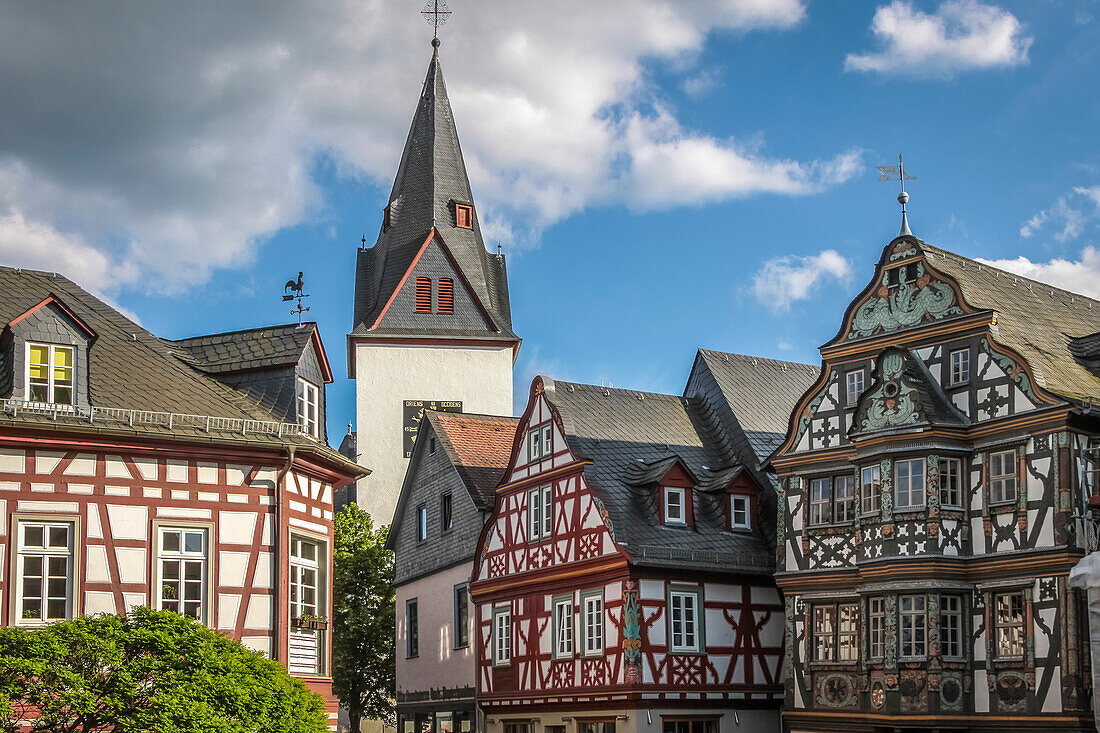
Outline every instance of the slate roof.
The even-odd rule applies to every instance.
[[[184,360],[209,374],[218,374],[296,365],[317,330],[317,323],[307,322],[300,324],[288,324],[198,336],[167,342],[179,349]],[[327,381],[333,381],[330,374]]]
[[[473,197],[438,56],[433,54],[403,152],[389,199],[390,226],[380,232],[373,247],[360,249],[357,256],[353,337],[423,335],[427,332],[413,323],[403,324],[399,313],[387,314],[385,328],[371,329],[404,276],[434,226],[477,298],[488,311],[501,332],[430,330],[431,335],[460,336],[517,340],[512,328],[504,257],[486,251],[475,206],[472,229],[454,226],[453,202],[473,203]]]
[[[955,279],[962,289],[965,300],[976,308],[993,310],[998,314],[994,334],[998,341],[1020,353],[1028,362],[1040,387],[1069,400],[1095,402],[1100,399],[1100,376],[1075,359],[1069,347],[1075,338],[1081,343],[1092,343],[1089,338],[1100,332],[1100,301],[1011,273],[928,244],[918,239],[918,243],[927,256],[931,266]]]
[[[0,266],[0,323],[7,324],[52,295],[96,334],[88,348],[86,383],[92,407],[205,416],[233,420],[280,421],[261,405],[214,378],[206,376],[181,357],[179,349],[152,334],[60,274]],[[92,423],[85,417],[23,410],[0,412],[0,423],[112,433],[130,436],[158,435],[230,443],[295,444],[359,473],[363,471],[330,448],[302,435],[275,435],[219,429],[216,420],[212,428],[177,422],[160,424],[143,423],[135,427],[107,421]]]
[[[491,509],[495,500],[495,489],[499,484],[508,465],[519,418],[471,413],[450,413],[425,410],[425,417],[431,425],[439,441],[470,493],[479,510],[485,511]]]
[[[721,571],[770,574],[774,568],[774,551],[767,533],[733,533],[725,530],[724,495],[705,490],[718,475],[731,478],[740,466],[726,444],[715,438],[715,430],[701,399],[557,381],[543,377],[546,397],[560,412],[568,443],[575,454],[594,461],[584,468],[586,479],[602,499],[612,519],[617,540],[636,566],[683,567],[685,563]],[[694,492],[694,527],[678,528],[660,525],[655,484],[637,484],[662,472],[677,459],[682,461],[705,489]]]

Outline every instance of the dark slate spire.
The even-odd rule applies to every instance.
[[[475,207],[471,228],[456,226],[455,203],[473,206],[473,197],[438,56],[438,41],[433,39],[433,53],[383,219],[383,226],[373,247],[360,250],[357,271],[354,335],[365,335],[382,330],[384,323],[371,329],[434,226],[473,294],[482,304],[499,330],[498,335],[516,339],[511,329],[504,256],[489,254],[485,248]],[[423,324],[409,325],[411,330],[424,330]]]

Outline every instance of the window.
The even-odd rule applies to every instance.
[[[895,508],[904,510],[923,507],[925,503],[924,459],[898,460],[895,465]]]
[[[548,458],[552,457],[552,426],[548,424],[529,431],[528,436],[528,454],[529,462],[539,461]]]
[[[926,600],[924,595],[904,595],[899,597],[901,642],[900,647],[900,656],[904,658],[911,658],[924,657],[926,653]]]
[[[846,662],[858,660],[858,606],[852,602],[842,604],[817,604],[812,607],[813,621],[812,633],[814,645],[814,661]]]
[[[662,719],[662,733],[719,733],[719,720],[716,718],[699,718],[695,717],[685,718],[673,718],[667,717]]]
[[[746,496],[733,495],[731,498],[731,525],[733,529],[751,529],[751,502],[750,497]]]
[[[432,282],[430,278],[418,277],[415,282],[415,313],[432,313]]]
[[[321,569],[324,565],[322,543],[292,534],[290,541],[289,574],[289,613],[292,623],[325,616],[324,601],[326,596],[321,580]],[[321,631],[295,625],[290,634],[287,666],[292,674],[318,674],[322,672],[324,656],[322,646],[324,635]]]
[[[456,649],[464,648],[469,645],[469,600],[468,587],[465,583],[454,587],[454,645]]]
[[[681,525],[686,524],[686,517],[685,498],[686,490],[682,488],[668,487],[663,487],[664,501],[664,522],[667,524],[676,524]]]
[[[454,291],[453,280],[449,278],[440,278],[437,282],[437,305],[436,312],[439,314],[453,314],[454,310]]]
[[[456,226],[460,228],[472,228],[472,207],[464,204],[456,204],[455,208],[456,216]]]
[[[878,513],[880,509],[881,491],[880,467],[877,465],[861,468],[861,509],[864,514]]]
[[[74,405],[74,347],[27,343],[27,400],[31,402],[47,403],[58,405]]]
[[[417,507],[416,515],[417,527],[417,538],[418,542],[427,540],[428,530],[427,505],[422,504]]]
[[[963,655],[962,617],[962,605],[960,596],[945,595],[940,597],[940,632],[941,650],[944,657],[961,659]]]
[[[578,733],[615,733],[616,727],[615,721],[611,719],[605,720],[582,720],[578,721]]]
[[[832,509],[831,478],[818,478],[811,481],[811,493],[809,509],[810,510],[809,521],[811,525],[829,524],[832,520]]]
[[[406,658],[413,658],[418,657],[419,652],[418,605],[418,599],[410,599],[406,601]]]
[[[962,487],[961,478],[962,474],[961,463],[960,459],[942,459],[939,463],[940,485],[940,501],[942,506],[953,507],[962,507]]]
[[[441,530],[444,532],[451,530],[454,525],[453,521],[452,494],[448,492],[441,495],[440,507],[441,523]]]
[[[813,605],[812,610],[812,633],[814,648],[813,660],[818,661],[834,661],[836,654],[836,605]]]
[[[436,440],[434,435],[431,435],[429,441],[429,454],[434,455],[436,451]]]
[[[602,592],[597,591],[582,594],[582,605],[584,624],[584,656],[603,654],[604,645],[604,623],[603,600]]]
[[[1087,487],[1094,493],[1100,493],[1100,438],[1090,438],[1087,448],[1085,450],[1085,470]]]
[[[881,597],[873,597],[868,599],[869,621],[869,659],[883,659],[885,652],[885,636],[886,632],[885,617],[885,599]]]
[[[995,649],[997,658],[1018,658],[1023,657],[1025,649],[1025,613],[1024,596],[1022,592],[1011,592],[997,595],[995,603]]]
[[[157,609],[170,610],[201,621],[206,617],[205,609],[207,604],[206,580],[207,576],[207,549],[206,530],[199,528],[161,527],[158,533],[158,551],[159,587],[157,591]]]
[[[835,509],[834,516],[837,523],[849,522],[854,520],[854,476],[836,476],[834,480]]]
[[[953,386],[963,384],[969,381],[970,377],[970,356],[969,349],[963,349],[950,352],[950,374],[949,385]]]
[[[511,623],[510,608],[502,607],[493,610],[493,666],[505,666],[511,663]]]
[[[1012,502],[1017,499],[1017,455],[1015,451],[1005,451],[991,454],[989,458],[990,474],[990,500],[992,504]]]
[[[846,376],[847,388],[846,396],[848,406],[855,405],[859,397],[865,390],[865,370],[860,369],[848,372]]]
[[[573,632],[574,614],[573,595],[555,598],[553,602],[553,655],[555,659],[561,659],[572,658],[574,651],[574,636]]]
[[[44,521],[18,521],[17,526],[18,538],[17,573],[17,601],[18,617],[16,622],[47,622],[72,618],[74,537],[74,531],[72,522]]]
[[[700,591],[695,589],[688,590],[670,590],[669,597],[670,652],[675,653],[695,653],[703,651],[703,643],[700,613],[702,604]]]
[[[533,489],[528,492],[528,517],[529,541],[548,539],[552,533],[553,506],[552,497],[552,485],[547,485]]]
[[[318,387],[309,381],[299,378],[297,382],[297,397],[298,419],[299,424],[306,433],[314,437],[318,437],[319,416],[318,407],[319,402],[318,398],[319,392]]]

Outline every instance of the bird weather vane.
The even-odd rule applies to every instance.
[[[901,191],[898,196],[898,201],[902,207],[902,220],[901,235],[911,235],[907,220],[906,205],[909,199],[909,195],[905,190],[905,180],[916,180],[916,177],[909,175],[904,167],[902,155],[898,154],[898,165],[882,166],[876,166],[880,174],[878,181],[899,181],[901,186]]]
[[[303,272],[299,271],[297,280],[288,280],[284,287],[284,293],[282,297],[282,302],[287,302],[297,300],[296,307],[291,310],[291,314],[297,316],[299,326],[302,322],[302,315],[311,309],[308,307],[303,307],[303,299],[311,296],[304,293],[304,285]]]
[[[452,12],[448,8],[445,0],[428,0],[421,14],[422,14],[427,22],[433,25],[433,39],[438,39],[438,28],[445,24]]]

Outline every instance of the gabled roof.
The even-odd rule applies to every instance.
[[[307,322],[300,324],[288,324],[198,336],[167,342],[181,350],[183,359],[207,374],[218,374],[297,365],[308,344],[313,343],[326,383],[331,383],[333,379],[318,331],[316,323]]]
[[[743,534],[726,532],[721,496],[708,491],[696,492],[694,526],[689,529],[662,526],[657,519],[656,494],[649,486],[638,486],[639,478],[652,478],[652,472],[663,473],[678,461],[683,463],[705,489],[711,489],[722,480],[731,480],[740,464],[725,443],[714,439],[713,425],[700,400],[677,396],[557,381],[542,376],[545,396],[559,413],[568,444],[575,455],[593,461],[584,470],[586,479],[602,499],[612,519],[617,540],[634,564],[681,568],[687,560],[695,566],[727,571],[770,573],[774,567],[774,551],[766,533]]]
[[[384,328],[376,325],[379,316],[408,273],[427,236],[434,228],[445,241],[449,252],[474,296],[490,314],[499,332],[477,331],[461,335],[518,340],[512,330],[504,257],[486,251],[475,209],[471,228],[456,227],[454,217],[454,203],[473,205],[473,197],[439,60],[436,52],[430,63],[388,202],[389,215],[373,247],[360,249],[357,258],[353,337],[437,335],[417,324],[388,323]]]
[[[89,338],[95,338],[96,334],[85,322],[78,317],[59,299],[55,296],[51,294],[40,302],[12,319],[7,325],[12,328],[21,321],[44,307],[51,306],[58,308]]]

